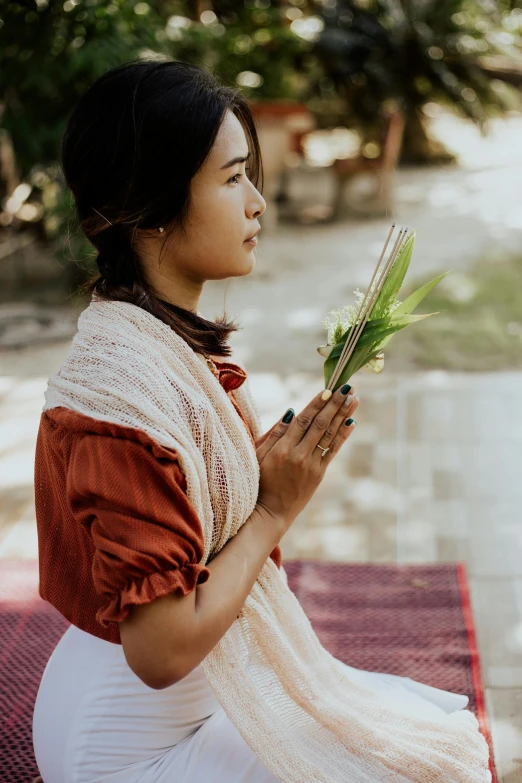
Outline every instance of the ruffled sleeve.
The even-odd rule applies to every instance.
[[[176,591],[185,596],[207,580],[211,573],[201,561],[204,551],[204,541],[200,521],[186,493],[186,482],[175,451],[162,447],[137,429],[130,438],[129,428],[114,428],[110,435],[86,434],[77,441],[68,464],[67,492],[76,521],[83,526],[92,539],[94,550],[92,576],[95,590],[104,598],[95,618],[103,626],[126,619],[131,605],[141,605]]]

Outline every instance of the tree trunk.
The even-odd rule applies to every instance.
[[[420,110],[413,110],[406,115],[406,123],[404,133],[400,162],[408,164],[430,164],[434,165],[455,162],[455,156],[443,146],[440,142],[430,138],[425,126],[425,121],[421,114]]]
[[[190,0],[189,4],[188,4],[191,11],[192,18],[198,22],[202,12],[206,10],[211,10],[212,4],[207,0]]]

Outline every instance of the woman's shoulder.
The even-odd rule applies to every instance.
[[[123,425],[75,411],[63,406],[59,406],[42,411],[39,431],[40,439],[45,438],[59,441],[66,437],[69,441],[94,437],[98,439],[110,439],[112,447],[120,440],[122,445],[129,441],[139,444],[152,453],[155,457],[178,462],[178,454],[176,450],[162,445],[156,441],[147,433],[139,428]]]

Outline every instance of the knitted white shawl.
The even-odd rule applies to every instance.
[[[407,708],[352,682],[343,667],[320,643],[294,593],[288,588],[285,572],[268,557],[237,619],[202,662],[202,667],[223,708],[250,747],[276,777],[286,783],[489,783],[488,746],[471,711],[465,709],[423,720],[408,713]],[[196,354],[170,327],[133,304],[102,301],[96,294],[80,316],[72,347],[60,370],[50,378],[44,410],[60,405],[95,418],[140,429],[162,445],[177,450],[187,481],[187,493],[201,520],[205,542],[203,563],[213,558],[249,517],[256,504],[260,473],[255,448],[229,397],[200,354]],[[247,381],[233,393],[257,437],[260,433],[259,419]]]

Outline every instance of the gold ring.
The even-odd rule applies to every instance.
[[[329,451],[329,447],[325,448],[324,448],[319,444],[318,443],[316,447],[320,448],[322,451],[322,457]]]

